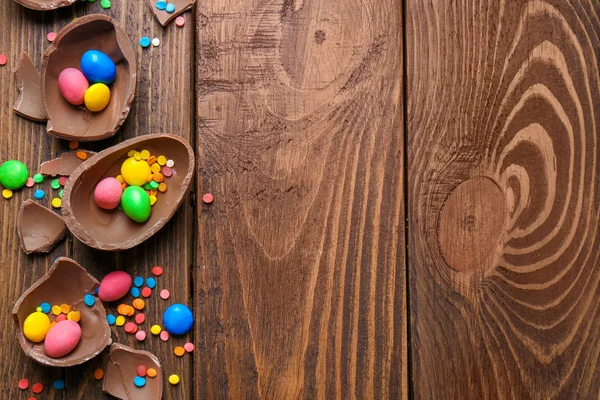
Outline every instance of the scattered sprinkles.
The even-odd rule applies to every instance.
[[[49,303],[45,302],[41,304],[40,307],[44,313],[49,313],[51,310],[51,305]]]
[[[169,290],[165,289],[162,289],[160,292],[160,297],[165,300],[166,300],[170,297],[170,293]]]
[[[140,39],[140,43],[141,47],[145,48],[149,47],[151,42],[150,38],[147,37],[143,37]]]
[[[54,388],[57,390],[61,390],[65,388],[65,382],[62,380],[56,380],[53,384]]]
[[[132,304],[135,309],[140,310],[144,309],[145,305],[145,303],[143,299],[138,298],[134,300]]]
[[[153,335],[158,335],[160,334],[162,330],[160,326],[158,325],[153,325],[150,329],[150,330]]]
[[[60,208],[62,206],[62,202],[61,198],[57,197],[58,198],[53,198],[51,202],[52,207],[56,208]]]
[[[2,192],[2,196],[6,199],[8,199],[12,198],[13,194],[12,190],[8,189],[4,189]]]
[[[184,344],[183,348],[184,348],[186,352],[191,353],[195,348],[195,346],[190,342],[188,342]]]
[[[130,291],[131,296],[135,297],[136,298],[140,296],[140,292],[139,288],[135,287],[132,287]]]
[[[111,5],[111,4],[110,0],[101,0],[101,7],[104,9],[110,9]]]
[[[95,297],[90,294],[86,294],[84,297],[84,303],[88,306],[90,307],[94,305],[95,303]]]
[[[124,327],[125,331],[128,333],[132,334],[136,332],[137,332],[138,329],[136,325],[132,322],[127,322]]]
[[[39,200],[44,198],[45,194],[45,192],[43,190],[39,189],[34,192],[34,198]]]
[[[144,282],[144,278],[140,276],[139,276],[135,278],[133,282],[135,286],[139,288],[140,287],[142,286]]]
[[[184,355],[185,353],[185,351],[184,347],[180,346],[178,346],[174,348],[174,354],[178,357],[180,357]]]
[[[2,54],[0,54],[0,66],[2,66],[6,65],[8,60],[7,59],[6,55]]]
[[[163,268],[160,266],[156,266],[152,268],[152,274],[154,274],[156,276],[161,276],[163,273]]]
[[[116,317],[112,314],[108,314],[106,318],[109,325],[114,325],[116,321]]]
[[[94,371],[94,378],[97,380],[101,380],[104,376],[104,370],[100,368],[99,368]]]
[[[37,173],[33,176],[33,180],[34,182],[39,184],[44,182],[45,179],[43,175],[39,173]]]
[[[69,147],[71,150],[75,150],[79,148],[79,142],[77,141],[70,141],[69,143]]]
[[[152,378],[156,377],[157,373],[157,371],[153,368],[149,368],[146,373],[148,377]]]
[[[168,380],[171,385],[177,385],[180,381],[180,377],[178,375],[174,374],[172,375],[170,375]]]
[[[145,377],[147,374],[147,367],[144,365],[139,365],[136,371],[138,376]]]
[[[214,201],[214,197],[211,193],[207,193],[202,196],[202,201],[206,204],[210,204]]]
[[[166,1],[160,0],[161,1],[157,1],[155,5],[158,10],[166,10],[164,9],[168,6],[167,5]]]
[[[168,3],[166,6],[165,11],[169,13],[173,13],[175,10],[176,9],[175,4],[171,3]]]
[[[32,387],[32,389],[33,393],[38,394],[43,392],[44,386],[40,383],[35,383]]]
[[[136,376],[134,379],[134,383],[136,387],[141,387],[145,386],[146,382],[146,380],[144,377]]]
[[[135,336],[138,341],[143,341],[145,340],[147,335],[145,331],[141,330],[137,332]]]
[[[125,323],[125,317],[121,315],[120,315],[116,318],[115,323],[115,325],[121,327],[119,326],[123,326]]]
[[[47,35],[47,39],[49,42],[53,42],[56,38],[57,34],[54,32],[49,32]]]
[[[51,187],[56,190],[57,188],[58,190],[61,186],[58,179],[53,179],[51,183]]]
[[[30,383],[28,379],[23,378],[18,382],[18,386],[21,390],[25,390],[29,388]]]
[[[141,295],[145,298],[147,298],[151,296],[152,292],[152,290],[148,287],[143,287],[141,291]]]
[[[33,178],[29,177],[28,177],[25,185],[30,188],[34,186],[35,184],[35,182]]]
[[[169,333],[166,331],[162,331],[160,334],[160,339],[165,342],[168,341],[169,337]]]
[[[141,313],[139,313],[135,315],[135,322],[139,325],[145,322],[146,319],[145,314]]]
[[[183,27],[185,25],[185,21],[184,17],[180,16],[178,16],[175,21],[176,25],[179,27]]]
[[[156,286],[156,280],[153,278],[147,278],[146,280],[146,284],[150,289],[154,289]]]
[[[87,158],[87,153],[86,153],[82,151],[77,151],[76,154],[77,158],[81,159],[82,160],[86,160]]]
[[[155,48],[156,47],[160,45],[160,39],[158,38],[153,38],[152,40],[152,44]]]

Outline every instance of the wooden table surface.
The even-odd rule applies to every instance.
[[[157,263],[167,271],[158,283],[173,293],[168,303],[153,295],[147,311],[148,321],[160,321],[163,309],[172,301],[188,303],[195,311],[194,354],[178,359],[171,352],[178,339],[165,343],[151,337],[141,344],[119,328],[112,328],[114,341],[153,351],[163,363],[165,375],[177,372],[183,379],[177,388],[165,383],[165,399],[366,399],[597,398],[600,390],[600,272],[598,234],[600,199],[598,192],[600,104],[600,2],[589,0],[339,0],[199,0],[194,9],[185,13],[186,27],[161,27],[142,0],[113,0],[111,10],[102,10],[98,1],[44,13],[27,10],[10,0],[0,4],[0,53],[8,55],[9,65],[0,68],[0,160],[18,158],[35,171],[41,162],[65,152],[68,143],[45,134],[45,126],[16,116],[11,109],[17,93],[11,70],[24,50],[39,67],[49,31],[58,31],[74,17],[103,12],[121,22],[135,44],[138,60],[138,86],[132,113],[115,137],[83,148],[101,149],[134,136],[166,131],[188,139],[197,152],[196,176],[191,194],[173,219],[152,239],[129,251],[108,254],[91,250],[69,236],[48,255],[26,256],[19,248],[15,216],[21,201],[34,195],[31,189],[20,190],[10,201],[1,200],[0,283],[0,328],[5,332],[0,352],[0,398],[28,398],[16,386],[21,377],[46,384],[42,399],[100,398],[100,384],[91,375],[102,359],[64,370],[41,367],[26,358],[17,343],[11,311],[13,302],[62,255],[73,257],[98,278],[117,268],[146,277]],[[143,49],[136,44],[142,36],[161,38],[161,46]],[[212,206],[199,201],[206,191],[216,195]],[[60,377],[68,387],[60,392],[49,387]]]

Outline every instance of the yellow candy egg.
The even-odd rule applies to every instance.
[[[131,157],[124,161],[121,167],[121,175],[125,182],[130,185],[141,186],[147,183],[147,177],[151,174],[151,170],[149,164],[144,160],[139,160],[139,161],[132,157]]]
[[[37,343],[43,342],[50,328],[51,323],[49,317],[45,314],[41,312],[35,312],[30,314],[25,320],[23,326],[23,332],[26,338],[32,342]]]
[[[101,83],[96,83],[89,87],[85,93],[84,97],[84,101],[87,109],[93,112],[97,112],[101,111],[106,108],[110,100],[110,96],[111,96],[109,88],[105,84]]]

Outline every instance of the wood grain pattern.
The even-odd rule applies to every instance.
[[[600,46],[600,2],[587,0],[451,1],[420,0],[408,2],[406,15],[409,233],[410,308],[414,391],[416,398],[597,398],[600,389],[598,328],[600,322],[598,218],[598,128],[600,121],[600,88],[598,63]]]
[[[194,56],[194,19],[191,13],[184,14],[187,21],[183,29],[173,25],[162,29],[144,2],[129,0],[113,0],[111,10],[103,10],[98,2],[91,4],[80,4],[53,12],[37,12],[28,10],[9,0],[0,4],[0,52],[9,56],[9,65],[0,68],[0,91],[6,95],[0,96],[0,160],[18,158],[35,171],[41,162],[57,156],[68,149],[66,141],[52,138],[45,133],[45,124],[34,123],[13,114],[12,107],[18,92],[11,72],[22,50],[28,52],[34,63],[39,67],[44,49],[48,46],[45,33],[59,30],[74,18],[92,13],[105,13],[121,22],[135,44],[141,36],[161,38],[162,46],[144,50],[136,45],[138,61],[138,86],[133,108],[125,124],[114,138],[99,143],[85,144],[86,148],[98,150],[133,136],[159,132],[174,133],[194,142],[193,64]],[[187,201],[165,228],[145,244],[127,252],[108,254],[92,250],[71,239],[63,242],[48,255],[27,256],[20,250],[15,217],[22,199],[32,198],[33,189],[23,189],[11,201],[0,200],[1,243],[0,248],[0,283],[4,290],[0,298],[0,311],[6,316],[0,319],[0,327],[5,334],[0,351],[0,360],[6,368],[0,368],[0,398],[20,398],[25,396],[17,387],[18,380],[25,376],[33,382],[42,382],[47,388],[42,395],[44,399],[75,399],[106,398],[101,393],[101,383],[93,379],[93,370],[101,364],[100,358],[80,367],[61,370],[42,367],[26,359],[17,344],[14,323],[10,315],[12,304],[22,292],[47,271],[55,257],[66,254],[81,263],[98,278],[115,269],[123,269],[135,275],[150,276],[151,267],[158,264],[165,266],[165,274],[158,279],[158,288],[168,288],[173,295],[168,302],[160,299],[156,293],[147,301],[145,330],[153,323],[162,321],[162,311],[172,302],[193,303],[189,267],[192,263],[193,209]],[[150,335],[144,344],[137,342],[121,328],[113,328],[113,340],[154,352],[162,362],[165,376],[175,372],[182,377],[181,385],[174,387],[165,382],[164,399],[191,399],[193,391],[193,357],[176,358],[172,352],[173,347],[186,341],[184,337],[164,343]],[[66,380],[67,389],[59,392],[50,388],[53,381],[60,378]],[[48,194],[52,192],[48,181],[44,187]]]
[[[201,346],[195,358],[199,373],[195,398],[341,398],[401,398],[407,394],[404,264],[402,45],[402,7],[399,1],[235,0],[202,1],[197,10],[198,42],[197,78],[198,146],[200,177],[198,191],[215,193],[215,204],[198,207],[199,233],[197,237],[196,313],[201,316],[196,333]]]

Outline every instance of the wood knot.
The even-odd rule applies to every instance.
[[[440,212],[438,228],[438,240],[440,251],[449,267],[460,272],[484,272],[494,268],[500,246],[500,241],[504,232],[504,224],[506,212],[506,203],[504,194],[498,185],[492,179],[485,177],[475,177],[467,180],[458,185],[449,195]]]
[[[326,40],[326,33],[322,30],[319,30],[315,31],[315,42],[320,45],[321,44]]]

